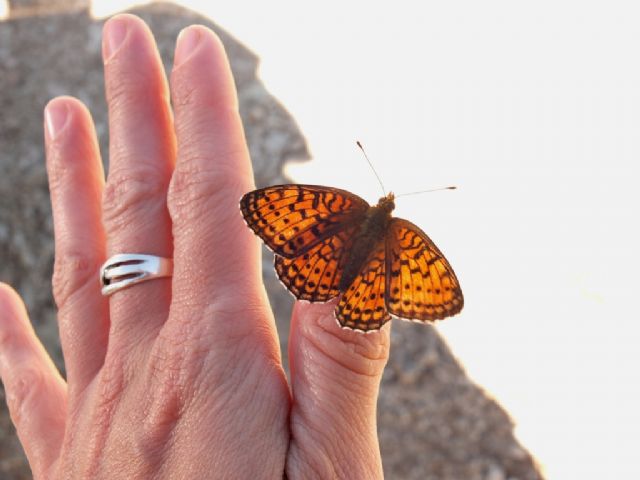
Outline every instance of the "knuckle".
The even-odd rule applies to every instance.
[[[237,95],[230,95],[228,90],[221,88],[215,88],[208,77],[181,68],[173,71],[171,74],[171,82],[174,104],[177,110],[181,110],[186,107],[185,111],[191,110],[191,106],[201,111],[214,111],[220,113],[228,113],[237,115],[239,106]]]
[[[146,69],[133,69],[127,65],[123,65],[119,62],[114,62],[109,67],[108,74],[112,74],[119,81],[106,81],[106,98],[110,109],[119,110],[123,109],[127,110],[130,104],[148,97],[150,87],[152,88],[157,87],[155,79],[155,76],[148,74]]]
[[[36,367],[30,365],[26,365],[21,368],[19,372],[14,372],[14,382],[9,382],[6,388],[6,401],[14,424],[19,427],[24,421],[29,419],[33,410],[32,403],[40,397],[40,393],[43,389],[45,381],[44,375],[42,371]]]
[[[81,291],[87,285],[97,285],[96,279],[100,266],[100,259],[92,253],[78,251],[74,252],[65,252],[60,254],[56,254],[54,265],[52,281],[53,293],[54,300],[59,310],[63,308],[77,292]]]
[[[110,230],[118,230],[127,227],[136,216],[143,212],[164,208],[166,201],[166,180],[155,168],[151,167],[136,166],[135,168],[123,168],[110,172],[103,194],[103,220],[106,228]]]
[[[13,321],[11,326],[6,326],[0,329],[0,352],[8,352],[18,344],[19,344],[21,340],[16,328],[12,328],[14,324]],[[0,315],[4,314],[6,312],[0,312]]]
[[[208,216],[220,205],[228,206],[230,198],[239,198],[248,189],[247,182],[230,166],[233,162],[222,161],[222,157],[231,157],[239,154],[234,151],[218,155],[214,158],[209,157],[205,158],[194,156],[179,163],[173,175],[168,189],[167,202],[170,215],[175,223],[184,223],[203,216]],[[217,213],[235,214],[235,211],[231,212],[226,208]]]
[[[172,75],[172,84],[174,92],[174,97],[175,107],[179,108],[199,103],[193,97],[197,95],[197,90],[191,82],[185,81],[181,78],[178,79],[175,75]]]

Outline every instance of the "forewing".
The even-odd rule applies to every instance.
[[[308,251],[322,241],[348,225],[360,222],[369,206],[366,201],[355,195],[343,190],[328,187],[290,184],[264,188],[250,192],[243,196],[240,203],[242,213],[249,227],[277,254],[287,258],[294,258]]]
[[[364,331],[377,330],[391,318],[385,306],[385,242],[381,241],[375,246],[360,272],[343,294],[336,308],[335,313],[337,319],[342,326]]]
[[[425,233],[409,221],[393,217],[388,230],[386,243],[387,256],[386,260],[387,272],[387,290],[388,294],[387,307],[392,314],[405,319],[430,320],[442,319],[460,312],[463,307],[464,301],[460,285],[452,268],[446,259]]]
[[[340,231],[334,235],[323,240],[303,254],[293,259],[289,259],[275,255],[275,269],[280,279],[287,288],[296,298],[313,302],[325,302],[339,294],[338,286],[344,266],[357,226],[352,226]]]

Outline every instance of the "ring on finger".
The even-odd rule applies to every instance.
[[[113,294],[117,291],[148,280],[172,276],[173,270],[173,262],[171,258],[168,258],[145,254],[133,254],[125,253],[123,254],[117,254],[109,258],[102,266],[100,270],[100,280],[102,287],[101,293],[106,296]]]

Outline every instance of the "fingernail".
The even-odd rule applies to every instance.
[[[68,118],[68,108],[65,102],[57,102],[53,101],[48,104],[45,109],[45,121],[48,135],[51,140],[54,140],[66,126]]]
[[[201,34],[198,28],[188,27],[180,32],[177,39],[177,45],[174,58],[174,65],[178,66],[184,63],[189,57],[199,43],[200,42]]]
[[[117,17],[114,17],[105,24],[104,31],[105,42],[104,43],[104,57],[105,61],[110,59],[117,51],[125,39],[128,29],[126,19]]]

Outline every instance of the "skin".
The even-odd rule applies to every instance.
[[[110,134],[110,171],[106,183],[90,113],[76,98],[54,98],[45,109],[45,142],[55,229],[55,262],[53,288],[68,380],[64,381],[35,334],[19,295],[5,284],[0,285],[0,375],[5,386],[10,413],[36,479],[109,478],[283,478],[382,478],[382,469],[376,430],[375,410],[380,380],[389,352],[389,328],[367,335],[339,328],[333,316],[334,301],[323,305],[297,303],[293,312],[289,350],[292,382],[288,382],[282,367],[274,319],[262,284],[259,242],[241,219],[237,199],[254,187],[251,165],[238,111],[237,97],[226,56],[218,37],[202,26],[187,27],[179,37],[170,82],[165,77],[151,32],[139,18],[121,14],[105,23],[103,45]],[[98,268],[111,255],[124,252],[148,253],[174,258],[174,277],[145,282],[106,297],[100,295]]]

